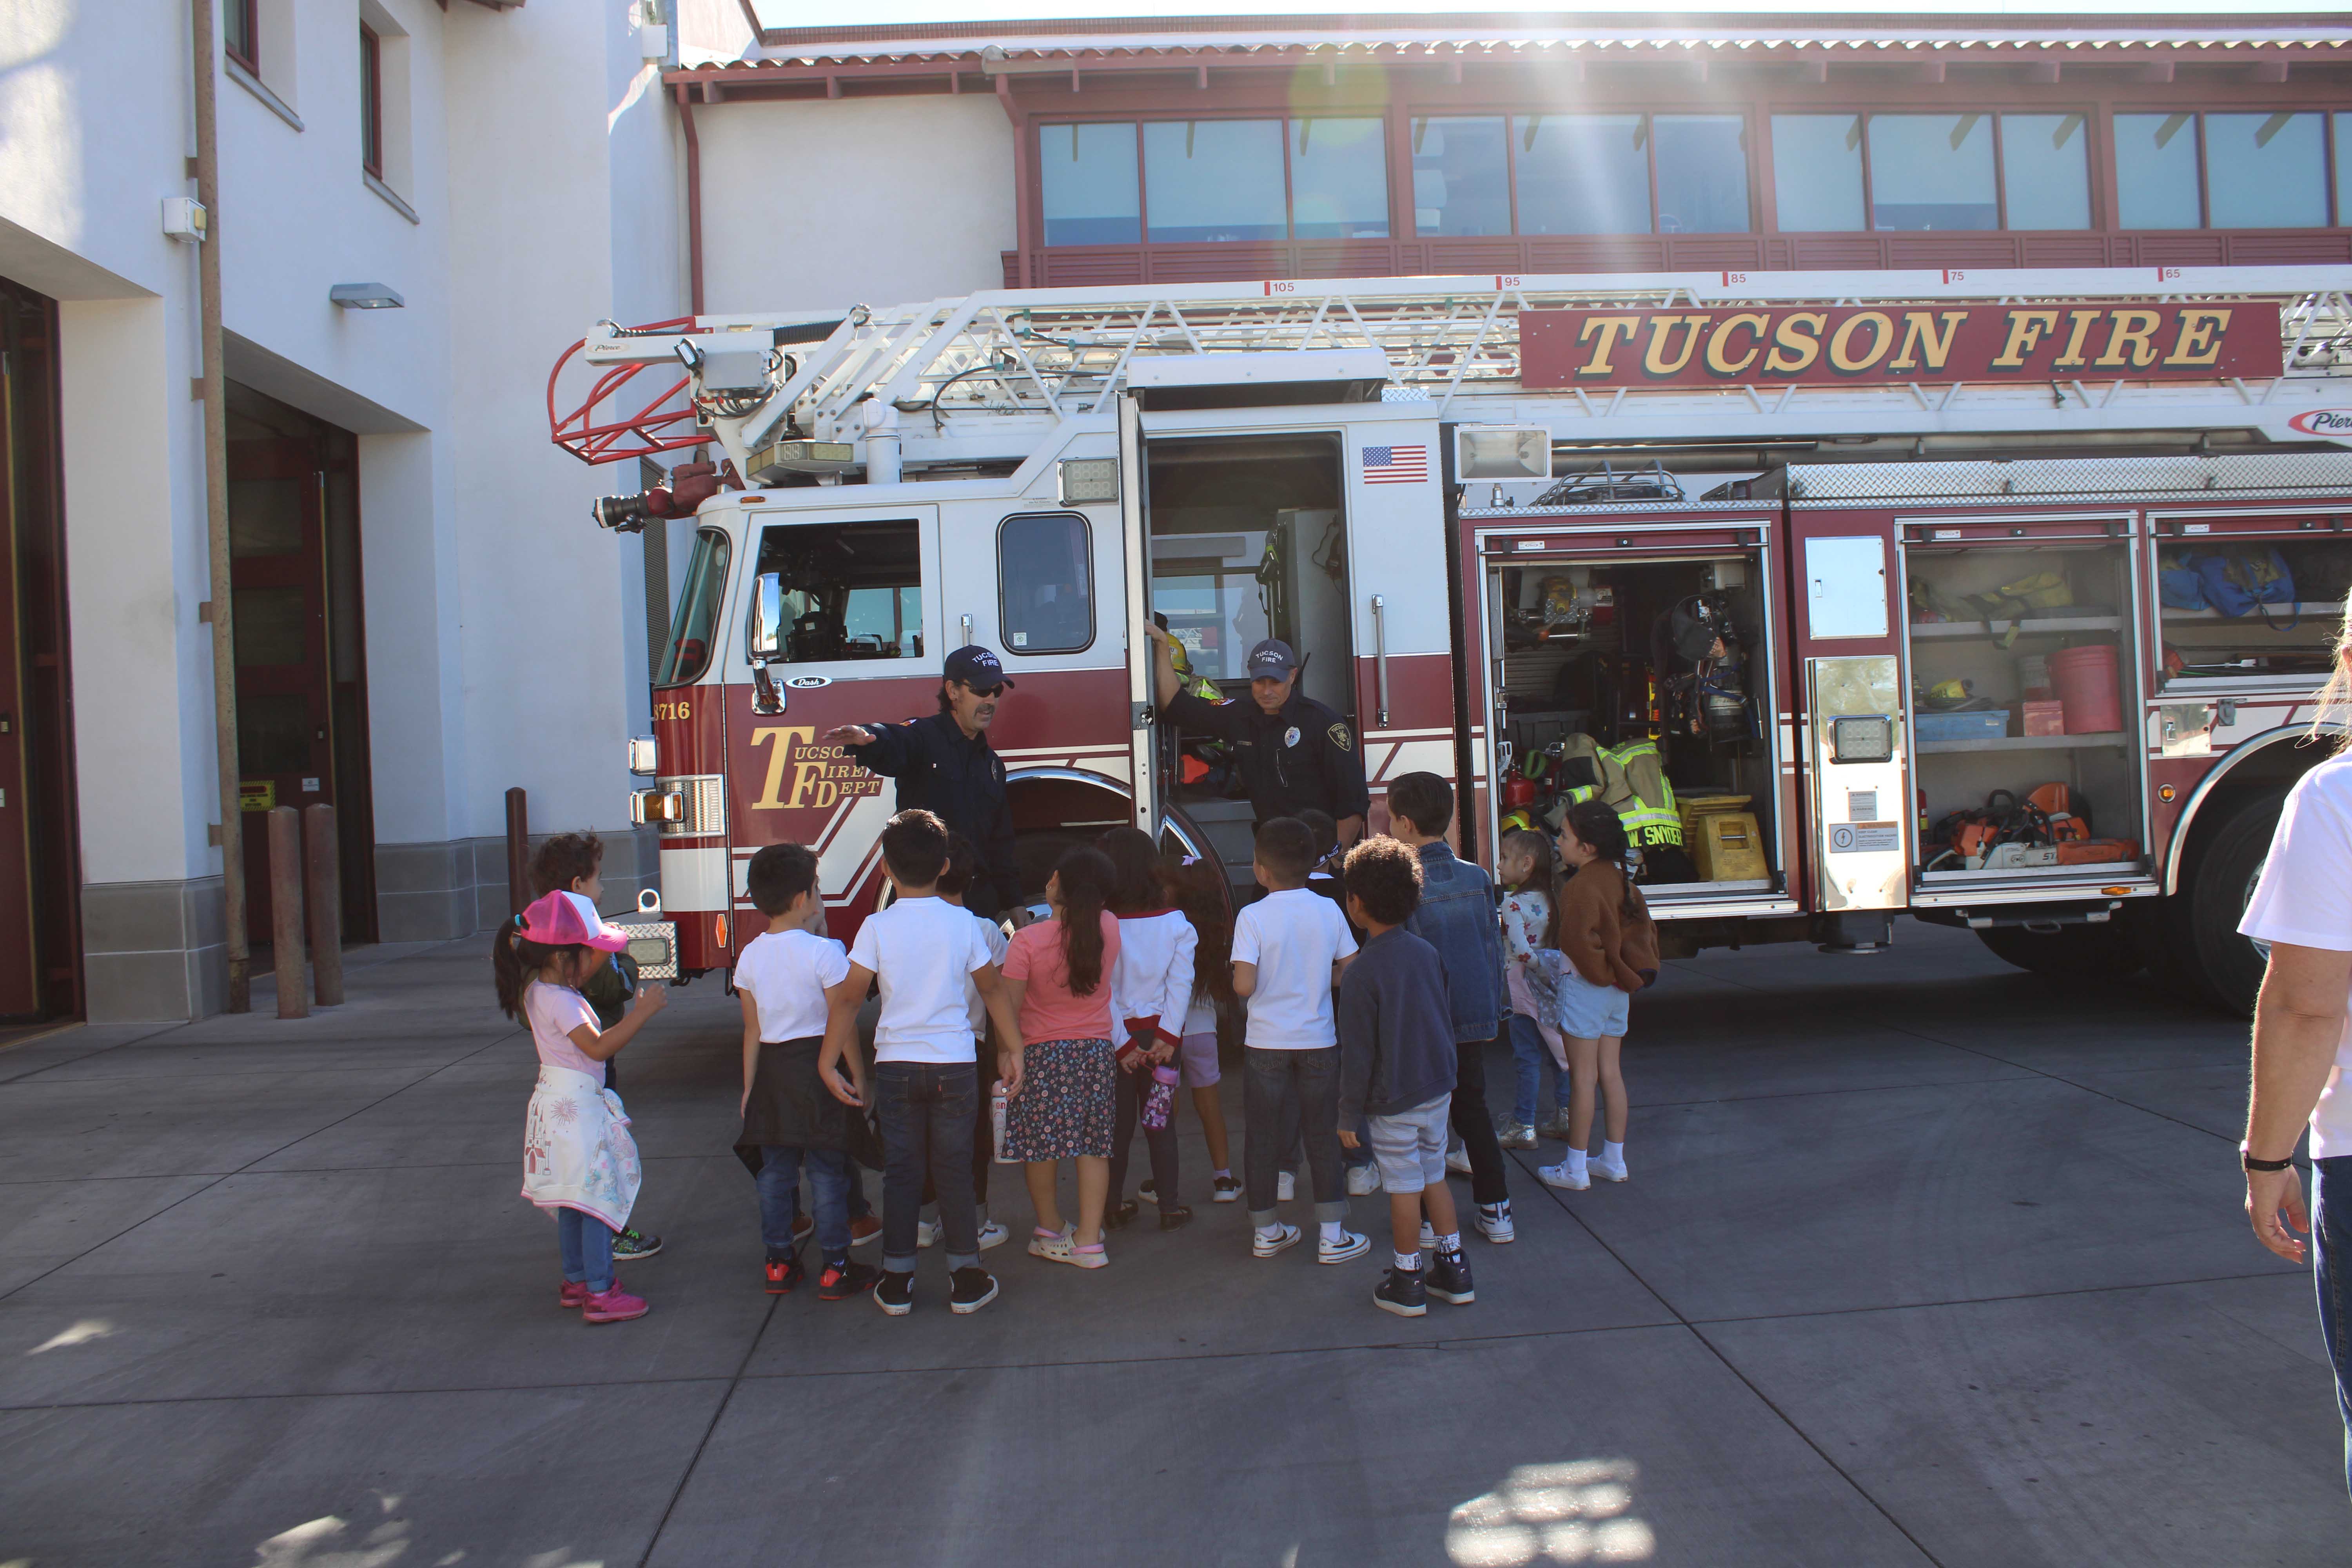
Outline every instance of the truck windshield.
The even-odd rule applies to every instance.
[[[672,622],[672,639],[653,684],[665,687],[693,683],[706,671],[711,657],[713,634],[722,604],[731,549],[728,534],[718,529],[698,530]]]

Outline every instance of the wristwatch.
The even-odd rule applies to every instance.
[[[2291,1168],[2293,1162],[2292,1157],[2274,1161],[2254,1158],[2249,1151],[2248,1145],[2241,1143],[2241,1160],[2242,1170],[2251,1173],[2276,1173]]]

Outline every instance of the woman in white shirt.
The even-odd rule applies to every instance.
[[[2239,930],[2271,945],[2252,1034],[2252,1092],[2242,1158],[2246,1182],[2246,1211],[2261,1244],[2290,1262],[2304,1262],[2305,1246],[2293,1230],[2310,1233],[2323,1335],[2334,1367],[2340,1409],[2352,1434],[2352,1088],[2344,1081],[2352,1056],[2347,1024],[2352,993],[2352,751],[2341,750],[2297,782],[2284,805],[2264,868]],[[2352,695],[2352,602],[2336,645],[2337,665],[2320,698],[2315,731],[2340,723]],[[2306,1121],[2314,1180],[2308,1213],[2292,1157]],[[2347,1458],[2347,1487],[2352,1487],[2352,1458]]]

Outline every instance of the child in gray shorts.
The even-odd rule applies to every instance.
[[[1348,917],[1368,933],[1360,954],[1372,962],[1350,963],[1339,984],[1336,1019],[1341,1055],[1339,1138],[1351,1149],[1360,1142],[1353,1130],[1360,1114],[1391,1205],[1393,1262],[1373,1296],[1376,1306],[1400,1316],[1422,1316],[1428,1295],[1460,1305],[1475,1300],[1470,1270],[1462,1252],[1458,1219],[1444,1166],[1451,1096],[1456,1075],[1455,1047],[1443,963],[1433,945],[1402,928],[1419,902],[1422,869],[1417,852],[1391,837],[1364,839],[1349,852],[1343,874]],[[1424,1214],[1436,1238],[1436,1258],[1425,1274],[1421,1266],[1420,1236]]]

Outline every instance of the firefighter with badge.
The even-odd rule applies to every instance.
[[[1160,716],[1188,730],[1223,739],[1234,745],[1255,819],[1259,823],[1311,808],[1327,812],[1337,824],[1339,846],[1350,846],[1365,832],[1369,794],[1360,752],[1348,723],[1332,709],[1296,690],[1298,661],[1287,643],[1269,637],[1253,647],[1245,663],[1251,680],[1251,700],[1217,703],[1181,689],[1173,637],[1160,626],[1147,622],[1145,629],[1155,644],[1156,696]]]

